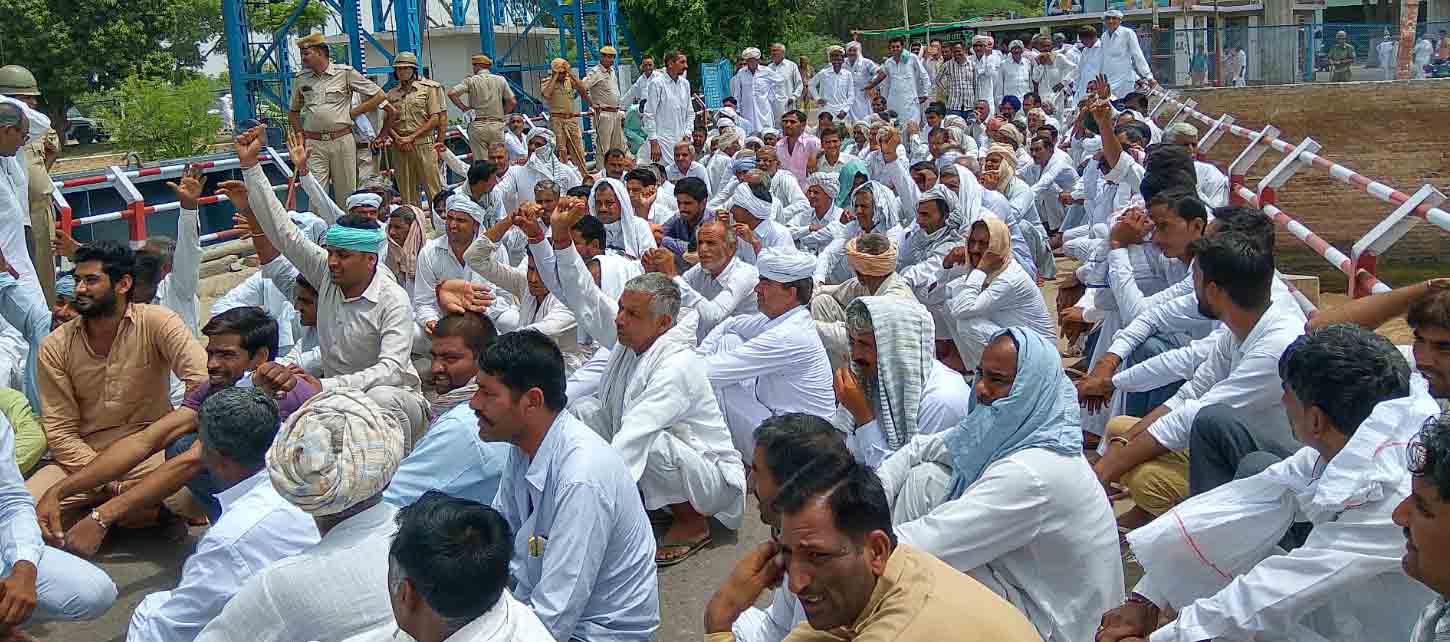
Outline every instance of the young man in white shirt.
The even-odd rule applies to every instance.
[[[1294,435],[1306,445],[1284,461],[1262,451],[1244,459],[1234,481],[1192,498],[1128,536],[1128,542],[1146,572],[1127,602],[1104,615],[1097,640],[1110,642],[1136,637],[1167,641],[1274,639],[1352,641],[1370,637],[1387,640],[1428,640],[1408,636],[1430,592],[1404,574],[1413,565],[1400,563],[1404,548],[1391,515],[1413,484],[1404,461],[1417,461],[1409,445],[1426,420],[1439,414],[1439,408],[1390,341],[1362,328],[1341,323],[1298,338],[1284,353],[1277,366],[1282,378],[1282,401]],[[1285,554],[1280,543],[1296,520],[1313,524],[1306,540]],[[1169,606],[1178,612],[1173,621],[1159,627],[1159,610]]]
[[[1444,556],[1445,544],[1450,541],[1450,422],[1444,415],[1426,424],[1415,440],[1421,456],[1410,461],[1409,466],[1412,475],[1411,492],[1395,509],[1392,516],[1396,525],[1402,527],[1406,541],[1402,565],[1405,573],[1433,591],[1436,596],[1424,609],[1410,636],[1405,639],[1415,642],[1443,638],[1450,630],[1450,620],[1446,619],[1447,597],[1450,593],[1450,560]]]
[[[308,515],[281,497],[273,487],[266,471],[266,453],[276,435],[280,420],[277,405],[262,388],[232,388],[213,393],[202,405],[199,420],[202,458],[223,507],[220,517],[210,527],[184,565],[180,582],[175,589],[149,594],[133,612],[127,639],[139,642],[191,642],[251,576],[273,562],[289,557],[318,543],[317,525]]]
[[[1228,231],[1192,242],[1195,291],[1201,314],[1226,324],[1189,382],[1125,433],[1111,437],[1103,458],[1094,466],[1099,479],[1106,487],[1137,467],[1172,451],[1189,449],[1188,488],[1190,495],[1200,494],[1232,480],[1244,456],[1262,450],[1285,458],[1301,446],[1292,433],[1282,403],[1274,391],[1282,387],[1277,364],[1289,344],[1304,333],[1305,316],[1292,301],[1273,301],[1270,295],[1274,271],[1273,249],[1262,240],[1238,231]]]

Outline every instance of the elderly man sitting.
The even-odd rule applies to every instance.
[[[616,336],[603,338],[617,340],[599,393],[574,402],[571,411],[618,449],[641,491],[647,510],[670,509],[675,523],[662,535],[655,561],[661,566],[676,565],[711,542],[708,516],[715,515],[729,528],[739,529],[744,511],[745,476],[740,453],[736,452],[707,377],[702,357],[694,352],[694,314],[681,317],[681,289],[664,275],[652,273],[631,278],[618,302],[607,301],[599,290],[581,282],[589,277],[578,260],[560,265],[561,278],[572,282],[590,307],[616,310]]]
[[[730,318],[718,325],[697,349],[705,357],[705,368],[740,453],[753,453],[753,430],[767,417],[788,412],[803,412],[828,418],[834,411],[829,360],[805,306],[811,299],[814,257],[791,249],[783,250],[771,249],[763,253],[757,263],[760,279],[756,287],[759,314]]]
[[[846,242],[845,253],[855,277],[841,284],[820,286],[811,301],[811,315],[833,366],[838,367],[849,358],[849,345],[845,324],[846,310],[852,301],[864,296],[891,296],[915,302],[916,298],[908,283],[895,272],[896,249],[889,238],[881,234],[870,233]]]
[[[839,407],[834,422],[848,435],[847,444],[858,460],[873,468],[919,434],[934,434],[956,425],[966,416],[971,388],[960,375],[935,359],[933,322],[930,313],[920,304],[891,297],[868,296],[855,299],[848,308],[846,324],[850,339],[851,367],[836,370],[835,387]]]
[[[728,317],[753,314],[758,311],[755,292],[760,277],[756,267],[737,258],[737,237],[733,228],[721,220],[710,220],[700,224],[696,244],[699,263],[680,276],[671,251],[657,248],[648,252],[643,263],[647,271],[660,273],[672,279],[681,291],[683,304],[699,313],[698,339],[704,339],[714,327]]]
[[[280,430],[266,457],[271,484],[281,496],[312,516],[322,538],[316,546],[271,565],[249,579],[197,638],[198,642],[293,642],[301,640],[339,640],[375,628],[391,618],[386,556],[394,529],[395,508],[381,499],[403,456],[403,430],[397,426],[395,417],[359,391],[345,388],[320,393],[292,415]]]
[[[964,365],[968,370],[976,368],[988,339],[1003,328],[1016,326],[1032,330],[1049,339],[1056,339],[1056,330],[1047,310],[1045,301],[1032,276],[1017,263],[1011,248],[1011,235],[1008,226],[996,216],[988,213],[971,225],[965,244],[955,247],[943,262],[946,269],[937,288],[945,290],[945,309],[951,332]]]
[[[737,255],[744,262],[754,264],[761,252],[769,248],[795,249],[790,232],[775,221],[774,214],[779,205],[772,202],[774,198],[765,186],[753,180],[761,175],[754,174],[751,182],[738,184],[734,189],[730,209],[738,244]]]
[[[799,248],[812,254],[821,252],[831,241],[844,232],[845,226],[840,222],[841,210],[835,205],[840,189],[837,173],[819,173],[810,174],[806,181],[805,201],[789,205],[782,213],[792,237]]]
[[[1064,374],[1055,342],[1030,330],[1009,327],[990,339],[978,369],[971,412],[961,423],[941,433],[917,437],[887,459],[878,471],[893,506],[893,521],[902,540],[983,581],[1025,613],[1045,641],[1068,642],[1093,639],[1098,618],[1093,611],[1120,602],[1123,589],[1123,573],[1113,512],[1103,492],[1092,483],[1094,473],[1083,455],[1075,389]]]

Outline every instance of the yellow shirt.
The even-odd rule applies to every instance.
[[[96,356],[85,336],[82,318],[66,322],[42,340],[38,360],[38,385],[42,406],[42,423],[54,460],[69,472],[74,472],[91,461],[100,449],[142,428],[171,411],[168,374],[174,374],[185,383],[188,394],[207,379],[207,354],[180,317],[165,307],[148,304],[128,304],[108,356]]]
[[[290,111],[299,112],[305,131],[317,133],[330,132],[354,126],[351,110],[353,106],[352,97],[354,92],[369,98],[382,91],[380,87],[349,66],[330,62],[328,67],[320,73],[304,70],[298,74],[294,86]]]

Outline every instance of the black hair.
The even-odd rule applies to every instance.
[[[606,161],[616,158],[621,158],[627,156],[623,149],[613,148],[605,152],[604,157]]]
[[[708,189],[703,180],[697,177],[686,177],[675,183],[674,191],[676,195],[683,194],[689,195],[695,200],[701,203],[705,203],[708,197]]]
[[[754,430],[753,436],[757,449],[764,451],[766,467],[778,483],[786,483],[796,474],[817,458],[833,456],[848,458],[852,456],[845,446],[844,434],[824,418],[804,413],[788,413],[767,418]]]
[[[1273,221],[1260,210],[1237,206],[1227,206],[1213,209],[1213,213],[1217,227],[1217,233],[1235,232],[1257,241],[1261,246],[1273,252],[1276,231]]]
[[[1145,202],[1152,202],[1160,192],[1177,189],[1184,189],[1196,191],[1196,173],[1192,170],[1185,170],[1175,168],[1163,170],[1149,170],[1145,172],[1140,183],[1139,191]]]
[[[208,337],[227,334],[235,334],[239,336],[241,347],[246,350],[249,357],[255,356],[260,349],[267,348],[271,359],[278,359],[279,327],[277,321],[260,307],[244,306],[226,310],[213,316],[201,329],[202,334]]]
[[[566,379],[562,354],[552,339],[536,330],[526,329],[500,335],[484,352],[478,355],[479,374],[485,374],[498,379],[518,397],[535,388],[542,392],[546,407],[555,412],[562,411],[567,404]]]
[[[602,248],[606,240],[606,229],[603,223],[596,217],[592,215],[585,215],[570,228],[579,233],[586,243],[598,242]]]
[[[485,182],[492,178],[498,171],[498,167],[490,161],[485,159],[476,160],[469,166],[467,174],[467,184],[474,185]]]
[[[852,458],[822,457],[817,458],[801,468],[781,489],[774,502],[774,507],[783,517],[799,513],[812,500],[824,495],[832,513],[834,526],[859,545],[874,531],[884,531],[893,547],[897,541],[892,525],[891,512],[880,478],[874,471]]]
[[[1271,285],[1275,269],[1272,248],[1262,247],[1261,241],[1237,231],[1229,230],[1190,242],[1190,252],[1195,258],[1204,283],[1213,283],[1225,291],[1230,300],[1238,307],[1248,309],[1263,309],[1269,302]]]
[[[360,214],[349,214],[340,215],[335,224],[346,227],[361,229],[379,229],[380,225],[376,220]]]
[[[275,438],[280,423],[278,407],[270,395],[255,387],[231,387],[214,392],[201,404],[198,421],[199,436],[204,446],[219,453],[228,459],[253,471],[261,470],[266,464],[266,454]]]
[[[1450,412],[1427,418],[1416,437],[1410,445],[1409,469],[1412,475],[1421,479],[1435,488],[1442,502],[1450,502]]]
[[[654,186],[658,183],[654,172],[649,169],[640,167],[628,171],[625,175],[625,181],[639,181],[644,187]]]
[[[305,276],[299,273],[295,280],[296,285],[305,289],[311,292],[315,295],[317,294],[317,288],[307,280]]]
[[[934,162],[930,161],[919,161],[919,162],[912,164],[909,169],[912,174],[918,171],[927,171],[935,175],[940,174]]]
[[[782,114],[782,121],[786,116],[790,116],[794,115],[803,125],[806,121],[806,114],[802,111],[797,109],[793,109],[787,111]]]
[[[1195,191],[1184,187],[1179,187],[1158,192],[1152,201],[1148,202],[1149,207],[1166,207],[1176,215],[1186,221],[1198,220],[1207,222],[1208,214],[1208,208],[1198,197]]]
[[[475,356],[482,354],[498,335],[495,325],[489,317],[473,312],[447,314],[439,319],[433,330],[434,339],[445,337],[460,337]]]
[[[564,194],[569,197],[580,198],[588,198],[591,194],[591,187],[583,185],[579,185],[567,189]]]
[[[1389,340],[1354,324],[1334,324],[1299,337],[1285,349],[1279,360],[1278,371],[1284,387],[1292,391],[1304,407],[1318,407],[1326,414],[1336,430],[1350,437],[1381,401],[1408,396],[1410,371],[1406,360]]]
[[[1037,128],[1037,131],[1048,130],[1051,134],[1051,140],[1055,143],[1058,138],[1059,134],[1058,128],[1048,123],[1045,122]]]
[[[1428,328],[1450,329],[1450,291],[1438,289],[1431,289],[1428,293],[1416,299],[1410,304],[1406,316],[1407,323],[1411,329]]]
[[[135,288],[143,284],[158,287],[163,277],[162,273],[165,259],[161,255],[154,253],[140,252],[135,254],[134,264],[132,269],[133,283],[133,296]],[[134,301],[138,303],[148,303],[151,301]],[[112,282],[113,288],[115,283],[114,278]]]
[[[131,276],[135,281],[136,255],[130,248],[121,243],[105,240],[82,245],[75,252],[74,263],[78,265],[82,263],[94,261],[100,263],[102,272],[106,274],[113,288],[123,276]]]
[[[462,623],[476,619],[494,607],[501,598],[509,580],[509,566],[514,551],[512,531],[506,519],[495,509],[475,501],[455,497],[431,489],[411,505],[401,508],[396,515],[397,528],[388,553],[402,574],[420,594],[424,602],[442,618]]]
[[[454,195],[454,189],[444,189],[436,193],[431,200],[432,207],[435,211],[445,208],[447,200]]]
[[[795,288],[797,301],[800,305],[810,307],[813,295],[814,282],[812,278],[803,279],[781,284],[788,288]]]

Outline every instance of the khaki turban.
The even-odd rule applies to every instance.
[[[862,275],[876,277],[884,277],[894,272],[896,267],[897,249],[894,242],[888,251],[879,255],[872,255],[858,251],[857,244],[859,237],[848,240],[845,250],[849,265],[854,272]]]
[[[292,504],[314,516],[325,516],[339,513],[382,492],[390,482],[403,456],[404,447],[403,428],[398,425],[395,418],[357,389],[342,388],[322,392],[293,413],[282,426],[267,454],[267,467],[275,490]]]

